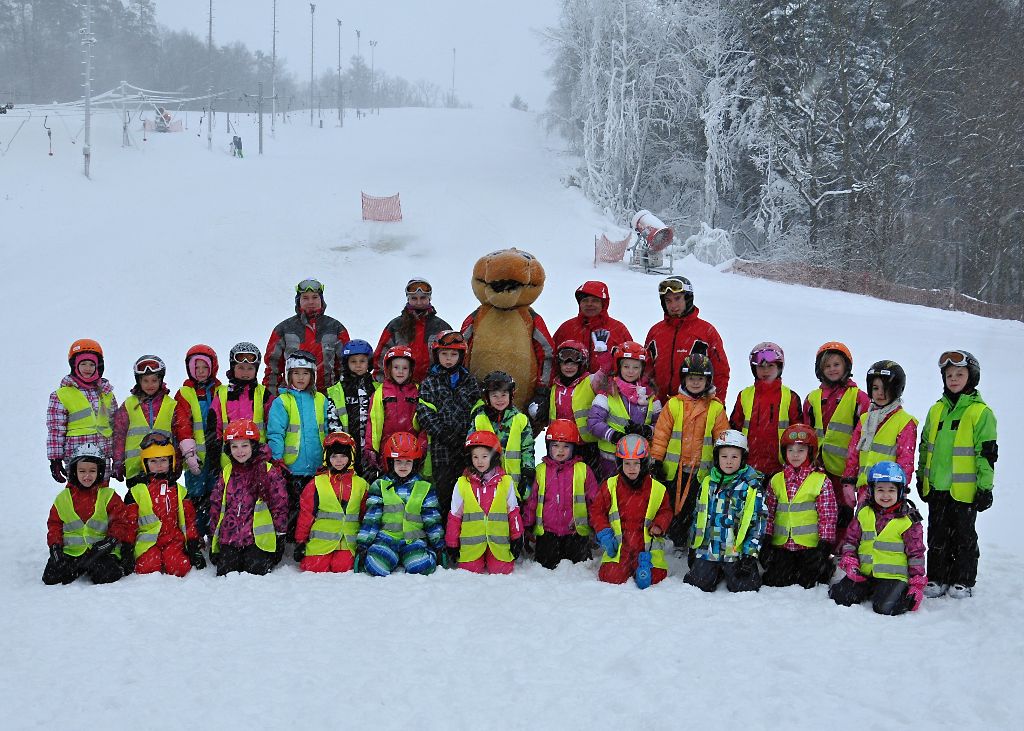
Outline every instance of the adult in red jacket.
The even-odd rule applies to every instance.
[[[558,327],[553,338],[554,342],[559,344],[568,340],[578,341],[587,346],[590,372],[595,373],[600,370],[609,373],[613,370],[612,348],[624,342],[633,340],[628,328],[621,322],[609,316],[608,309],[610,298],[607,285],[599,281],[586,281],[577,289],[575,295],[579,308],[579,315],[568,320]]]
[[[725,403],[730,373],[728,360],[721,337],[715,327],[699,317],[699,309],[694,306],[693,286],[686,277],[676,275],[659,282],[659,293],[664,319],[652,326],[644,342],[650,354],[651,371],[659,390],[659,400],[665,403],[679,391],[680,382],[679,369],[683,359],[693,351],[696,343],[699,350],[704,348],[713,365],[713,381],[716,398]]]
[[[322,393],[341,379],[342,369],[342,350],[350,338],[347,330],[341,322],[324,314],[323,284],[314,279],[307,279],[297,284],[295,299],[295,315],[279,323],[272,332],[266,350],[264,383],[275,398],[278,394],[278,388],[285,384],[285,359],[296,350],[304,350],[314,355],[317,363],[315,387]]]
[[[384,356],[390,348],[399,345],[406,345],[412,349],[415,363],[411,380],[417,384],[422,382],[430,368],[431,362],[428,344],[439,332],[452,329],[448,323],[439,317],[431,303],[432,287],[424,278],[414,278],[406,284],[406,293],[407,303],[401,314],[389,322],[382,332],[373,357],[373,363],[379,382],[384,380],[383,365]]]

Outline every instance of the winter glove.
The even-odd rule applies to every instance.
[[[196,443],[195,439],[182,439],[179,444],[179,448],[181,452],[183,459],[192,475],[198,475],[202,473],[202,469],[197,456]]]
[[[607,557],[612,558],[618,553],[619,547],[619,540],[615,537],[613,529],[609,527],[598,532],[596,537],[599,544],[604,551]]]
[[[523,536],[519,536],[521,537],[511,540],[510,546],[511,552],[514,560],[519,558],[523,550],[524,540]]]
[[[978,489],[973,502],[974,507],[980,512],[983,512],[991,507],[993,503],[993,491],[990,489]]]
[[[273,564],[277,565],[280,561],[283,555],[287,538],[287,533],[276,533],[276,539],[275,550],[273,556]]]
[[[624,435],[642,435],[643,425],[630,422],[624,427]]]
[[[600,329],[592,332],[591,336],[592,344],[592,352],[597,353],[603,353],[608,351],[608,340],[610,335],[610,331],[606,329]]]
[[[366,546],[359,546],[356,550],[353,562],[353,573],[361,573],[365,567],[365,560],[367,548]]]
[[[448,568],[456,568],[457,566],[460,554],[460,548],[456,546],[454,547],[449,546],[445,549],[448,560]]]
[[[910,611],[916,611],[919,609],[924,597],[924,589],[927,583],[927,576],[916,576],[909,579],[908,583],[907,596],[911,603]]]
[[[114,463],[112,467],[111,478],[115,480],[120,482],[124,482],[125,478],[125,467],[123,463]]]
[[[648,551],[643,551],[638,554],[638,563],[634,575],[635,582],[639,589],[643,590],[652,585],[652,554]]]
[[[659,460],[655,460],[652,464],[651,475],[653,479],[664,484],[668,482],[668,481],[663,462]]]
[[[63,568],[67,561],[66,555],[63,551],[61,544],[54,544],[49,547],[49,552],[50,558],[55,567]]]
[[[293,558],[296,563],[300,563],[305,557],[306,553],[306,545],[303,543],[296,543],[293,554]]]
[[[198,570],[202,570],[206,568],[206,561],[202,553],[203,542],[199,539],[188,540],[186,545],[187,549],[187,554],[192,567]]]
[[[52,478],[58,483],[62,483],[66,481],[66,474],[64,468],[63,461],[57,457],[49,461],[50,465],[50,470]]]
[[[867,577],[860,573],[859,564],[856,558],[852,556],[844,556],[839,562],[839,568],[843,570],[847,577],[852,581],[858,583],[865,581]]]

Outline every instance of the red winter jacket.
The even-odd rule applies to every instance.
[[[182,544],[187,540],[194,540],[199,537],[195,524],[195,513],[191,500],[184,499],[185,534],[183,535],[178,522],[178,491],[175,483],[162,478],[153,478],[147,486],[155,515],[160,519],[161,526],[156,545],[161,548],[171,545]],[[133,524],[137,526],[139,511],[138,505],[133,502],[125,506]]]
[[[108,523],[107,535],[125,543],[133,543],[135,539],[137,520],[131,515],[116,491],[107,505]],[[69,484],[73,507],[78,516],[85,520],[93,515],[98,492],[97,488],[83,489]],[[47,521],[47,546],[63,545],[63,522],[58,514],[56,506],[52,506]]]
[[[771,382],[755,381],[755,393],[748,435],[748,452],[747,463],[759,471],[770,477],[783,468],[779,458],[779,439],[778,428],[780,413],[782,380],[780,378]],[[732,429],[741,431],[745,420],[739,394],[729,420]],[[801,401],[799,395],[793,392],[789,409],[788,417],[790,424],[801,423]]]
[[[407,432],[416,436],[423,454],[427,454],[428,442],[426,433],[415,430],[413,424],[418,403],[418,386],[410,381],[400,385],[388,379],[380,387],[382,394],[384,413],[381,438],[381,449],[386,444],[388,437],[397,432]],[[363,447],[364,460],[375,467],[382,468],[377,453],[372,447],[373,419],[372,413],[368,416]]]
[[[566,340],[576,340],[586,346],[589,357],[589,371],[593,373],[602,370],[607,373],[611,373],[613,369],[612,347],[633,339],[628,329],[622,322],[610,317],[607,312],[609,300],[604,300],[604,308],[598,316],[586,319],[582,314],[568,320],[558,327],[553,337],[556,348]],[[609,330],[606,351],[599,353],[594,352],[592,334],[598,330]]]
[[[639,489],[630,488],[620,473],[616,493],[617,503],[622,531],[622,543],[625,554],[647,550],[643,538],[643,527],[652,486],[652,479],[648,474]],[[589,508],[590,524],[595,533],[611,526],[608,517],[611,505],[611,497],[606,479],[602,484]],[[666,495],[659,507],[652,525],[660,529],[663,535],[667,530],[674,515]]]
[[[659,388],[659,399],[664,403],[679,391],[680,384],[679,369],[682,361],[689,353],[694,343],[699,339],[708,345],[708,355],[712,362],[714,373],[713,381],[716,391],[715,395],[724,405],[726,401],[730,372],[728,360],[721,337],[715,327],[699,317],[699,308],[694,307],[688,314],[680,317],[665,316],[661,321],[652,326],[646,337],[645,343],[653,363],[653,375]]]
[[[318,495],[314,477],[309,481],[301,493],[298,517],[295,532],[295,542],[300,544],[308,542],[311,529],[314,522],[318,505]],[[351,469],[341,473],[330,473],[331,485],[342,506],[346,508],[352,492],[352,477],[355,473]],[[359,512],[360,518],[366,513],[366,503],[369,491],[364,494]]]
[[[426,310],[418,311],[406,306],[402,314],[390,321],[381,334],[371,365],[377,372],[379,381],[383,378],[383,358],[389,348],[398,345],[408,345],[411,349],[415,360],[412,378],[415,383],[421,383],[426,376],[431,366],[431,359],[428,345],[431,339],[441,331],[453,329],[448,323],[436,315],[436,310],[432,307]],[[400,332],[406,320],[411,317],[414,324],[414,330],[411,341],[403,337]]]
[[[174,440],[177,445],[184,439],[195,439],[191,407],[179,389],[175,396],[176,404],[172,428]],[[201,402],[208,394],[211,399],[211,408],[216,390],[221,384],[217,378],[212,378],[205,387],[199,387],[191,379],[187,379],[183,382],[182,387],[191,387],[195,389],[197,397]]]

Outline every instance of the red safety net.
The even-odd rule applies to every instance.
[[[611,263],[615,263],[623,260],[626,250],[632,241],[632,235],[628,235],[623,241],[611,241],[603,234],[595,237],[595,267],[598,262]]]
[[[362,219],[368,221],[393,222],[402,221],[402,214],[399,194],[382,197],[372,196],[362,192],[361,196],[362,200]]]

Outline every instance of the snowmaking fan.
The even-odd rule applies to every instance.
[[[631,226],[636,235],[636,239],[630,250],[631,256],[629,265],[631,269],[652,274],[671,274],[673,270],[673,260],[671,252],[666,251],[673,241],[674,231],[648,210],[640,210],[632,217]]]

